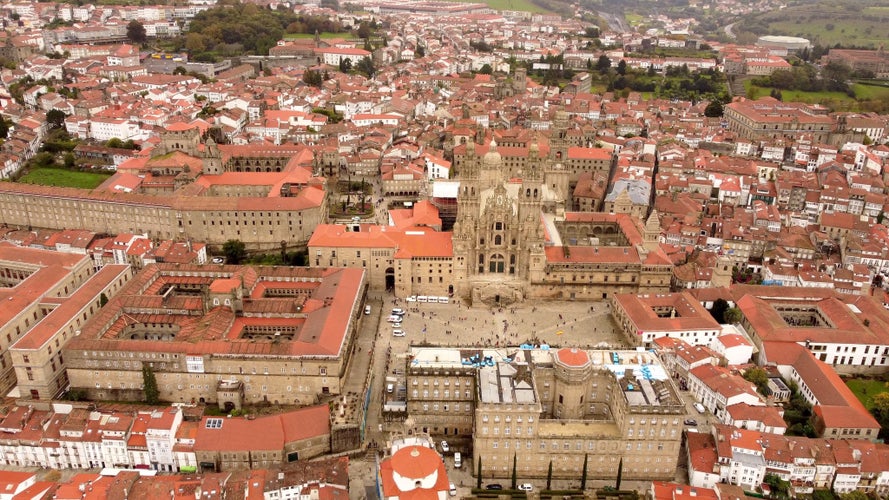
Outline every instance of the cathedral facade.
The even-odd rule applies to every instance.
[[[604,300],[614,293],[659,293],[669,291],[672,264],[657,244],[660,230],[657,214],[653,212],[644,220],[631,214],[565,212],[569,199],[569,174],[561,162],[567,146],[557,127],[549,143],[549,156],[542,156],[537,142],[527,145],[527,161],[504,163],[495,140],[491,140],[484,155],[477,155],[474,141],[467,142],[460,172],[461,181],[457,201],[458,211],[453,230],[453,288],[455,293],[471,303],[504,305],[530,298]]]

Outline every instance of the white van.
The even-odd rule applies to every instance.
[[[389,393],[393,393],[394,391],[394,384],[390,382],[390,383],[387,384],[386,388],[386,392]]]
[[[366,305],[364,312],[365,315],[370,315],[372,310],[370,305]]]
[[[461,468],[462,466],[462,457],[460,452],[455,452],[454,455],[454,467],[457,468]]]
[[[449,303],[449,297],[445,296],[440,296],[437,301],[440,303],[446,304]]]
[[[418,296],[417,298],[417,302],[424,303],[430,302],[429,301],[429,297],[427,296]]]
[[[705,407],[700,403],[696,402],[693,406],[698,413],[703,414],[706,412]]]

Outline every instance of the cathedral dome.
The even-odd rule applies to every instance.
[[[485,155],[483,161],[485,166],[499,166],[502,161],[501,154],[497,150],[497,146],[496,141],[492,139],[489,150]]]

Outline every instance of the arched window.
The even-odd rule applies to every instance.
[[[484,255],[479,255],[478,262],[478,273],[483,275],[484,271],[484,262],[485,260]]]
[[[509,262],[510,260],[509,269],[509,274],[514,275],[515,273],[516,262],[516,258],[514,254],[511,254],[510,257]]]
[[[497,234],[499,235],[495,235],[494,240],[494,245],[496,245],[498,246],[502,244],[502,239],[501,235]]]
[[[490,257],[489,264],[489,273],[504,273],[505,269],[505,260],[502,254],[495,254]]]
[[[503,223],[501,222],[496,222],[495,225],[495,230],[503,230]]]

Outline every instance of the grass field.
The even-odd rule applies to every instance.
[[[857,83],[852,86],[857,99],[878,99],[889,100],[889,87],[885,86],[871,85]]]
[[[98,186],[108,178],[112,174],[73,171],[55,168],[35,168],[20,178],[18,182],[23,183],[49,186],[70,187],[86,189],[92,189]]]
[[[889,392],[889,384],[880,380],[866,379],[850,379],[845,383],[849,388],[868,410],[872,407],[872,398],[877,394],[884,392]]]
[[[886,25],[889,21],[889,8],[877,2],[862,0],[833,0],[789,6],[783,9],[763,13],[749,18],[740,24],[736,31],[744,31],[748,29],[757,34],[789,35],[803,37],[823,46],[832,46],[839,43],[845,46],[856,46],[877,48],[882,44],[889,44],[889,33],[886,29]]]
[[[790,102],[801,102],[813,104],[820,104],[828,107],[835,111],[866,111],[859,101],[874,100],[884,100],[889,99],[889,87],[883,87],[856,83],[852,87],[855,94],[855,99],[842,92],[811,92],[787,90],[781,91],[783,101]],[[748,97],[757,98],[770,95],[771,89],[766,87],[760,87],[753,85],[749,81],[745,81],[745,87]]]

